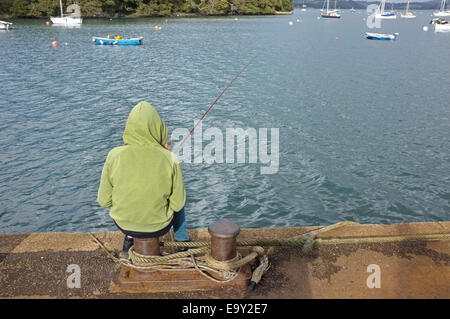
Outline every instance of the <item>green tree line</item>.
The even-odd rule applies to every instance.
[[[164,16],[182,13],[197,15],[231,15],[235,14],[242,15],[272,14],[282,11],[293,11],[293,0],[63,0],[63,8],[67,8],[69,4],[79,4],[82,17],[93,17]],[[0,0],[0,15],[12,17],[46,17],[58,15],[60,10],[59,5],[59,0]]]

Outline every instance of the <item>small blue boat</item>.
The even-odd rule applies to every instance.
[[[389,34],[371,33],[366,32],[366,37],[367,39],[376,40],[396,40],[399,34],[400,33]]]
[[[113,37],[93,37],[92,40],[95,44],[102,45],[142,45],[143,43],[143,37],[133,38]]]

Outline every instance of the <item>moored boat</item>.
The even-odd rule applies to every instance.
[[[114,37],[93,37],[92,40],[95,44],[102,45],[142,45],[143,43],[143,37],[131,38],[124,38],[121,36],[116,36]]]
[[[406,9],[405,14],[400,14],[400,17],[403,18],[415,18],[417,17],[413,14],[415,13],[410,12],[409,9],[410,1],[408,0],[406,7]]]
[[[408,12],[404,14],[400,14],[400,17],[403,18],[407,18],[411,19],[412,18],[416,18],[416,14],[415,16],[412,12]]]
[[[8,30],[10,26],[11,25],[13,24],[11,22],[1,21],[0,22],[0,30]]]
[[[392,12],[383,12],[385,13],[376,14],[376,18],[379,19],[396,19],[396,14]]]
[[[334,10],[330,10],[329,5],[329,0],[326,0],[326,11],[320,16],[323,18],[328,18],[337,19],[341,18],[341,16],[339,12],[336,7],[336,0],[335,1],[335,8]],[[325,2],[324,5],[325,7]]]
[[[366,32],[365,34],[367,39],[376,40],[396,40],[399,35],[399,33],[390,34],[372,33]]]
[[[66,16],[64,16],[63,10],[62,1],[60,0],[60,4],[61,16],[59,17],[50,17],[50,21],[51,20],[53,24],[58,25],[65,25],[70,26],[74,25],[78,26],[82,24],[82,18],[80,17]]]
[[[381,0],[381,1],[376,14],[375,13],[375,18],[378,19],[396,19],[397,16],[396,16],[395,12],[392,11],[390,12],[385,11],[385,4],[386,0]]]
[[[81,25],[82,23],[82,19],[80,18],[74,18],[67,16],[63,17],[50,17],[50,21],[51,20],[53,24],[58,25]]]
[[[430,23],[434,25],[434,28],[435,32],[450,32],[450,23],[444,19],[440,18],[434,18]]]
[[[450,17],[450,11],[449,9],[445,9],[446,5],[446,0],[442,0],[441,2],[441,6],[439,11],[433,13],[434,16],[439,17]]]
[[[321,15],[322,18],[325,18],[338,19],[342,17],[340,15],[339,12],[335,11],[331,11]]]

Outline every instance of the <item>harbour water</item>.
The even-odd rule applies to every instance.
[[[0,232],[93,231],[115,229],[107,210],[98,207],[96,196],[102,166],[109,149],[122,144],[121,136],[128,113],[135,104],[143,100],[151,102],[158,110],[171,131],[180,127],[189,129],[226,85],[251,58],[256,56],[252,64],[225,94],[203,122],[203,130],[213,126],[224,132],[228,128],[279,128],[279,168],[276,174],[260,174],[260,164],[242,163],[182,164],[187,193],[186,210],[189,228],[205,227],[219,217],[237,221],[241,227],[282,227],[306,225],[324,225],[346,220],[362,223],[386,223],[448,220],[450,208],[450,33],[434,33],[429,23],[431,11],[416,11],[417,18],[382,21],[382,29],[368,29],[364,20],[366,11],[343,12],[340,20],[327,21],[317,19],[321,12],[313,9],[287,16],[183,18],[170,19],[166,24],[163,18],[96,20],[85,19],[81,28],[46,26],[44,20],[14,20],[13,29],[0,33]],[[95,46],[90,37],[107,35],[144,36],[144,46]],[[400,33],[397,41],[372,41],[364,39],[364,32]],[[51,47],[51,41],[59,41],[59,47]],[[429,26],[429,32],[422,31],[423,26]]]

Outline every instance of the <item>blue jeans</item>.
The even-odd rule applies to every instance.
[[[186,223],[184,207],[178,212],[174,212],[174,218],[173,225],[175,240],[178,241],[188,241],[189,237],[187,231],[187,223]]]

